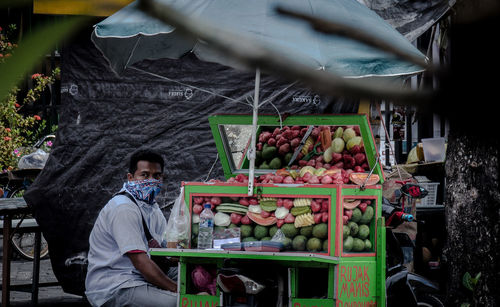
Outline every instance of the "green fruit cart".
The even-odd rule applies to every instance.
[[[191,240],[189,248],[160,248],[151,250],[151,256],[178,256],[179,306],[223,306],[226,293],[219,286],[210,290],[200,289],[194,277],[200,266],[215,275],[229,268],[274,280],[278,295],[264,295],[259,305],[304,307],[319,306],[385,306],[385,231],[381,208],[383,175],[370,126],[366,116],[361,114],[343,115],[303,115],[289,116],[284,119],[270,115],[259,115],[257,124],[255,184],[249,189],[249,164],[248,155],[251,139],[252,115],[213,115],[209,120],[227,181],[183,182],[185,203],[191,215]],[[205,203],[210,203],[213,211],[216,215],[214,236],[221,242],[234,242],[226,244],[216,244],[217,248],[206,250],[196,249],[199,215]],[[279,249],[265,248],[268,241],[279,243]],[[224,241],[228,233],[232,241]]]

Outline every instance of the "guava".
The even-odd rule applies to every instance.
[[[357,223],[359,222],[363,214],[359,208],[355,208],[352,210],[352,214],[351,221]]]
[[[367,206],[365,211],[362,215],[359,221],[362,224],[368,224],[372,219],[374,215],[374,210],[372,206]]]
[[[344,241],[343,246],[343,250],[344,252],[348,252],[352,250],[353,246],[353,237],[349,236]]]
[[[306,247],[308,251],[316,252],[321,250],[322,246],[322,241],[319,239],[315,237],[313,237],[309,239],[306,244]]]
[[[350,234],[351,236],[355,236],[357,235],[359,231],[359,227],[358,224],[352,221],[347,224],[347,225],[350,229]]]
[[[241,237],[244,238],[252,236],[253,232],[253,227],[250,225],[241,225],[240,229]]]
[[[308,225],[310,226],[301,227],[300,230],[300,234],[305,236],[309,238],[312,235],[313,231],[313,225]]]
[[[267,227],[266,226],[256,225],[253,232],[254,232],[254,237],[260,240],[261,239],[269,235],[269,232]]]
[[[279,228],[275,225],[274,225],[270,227],[269,230],[269,236],[273,237],[277,231],[278,229]]]
[[[306,248],[307,239],[305,236],[301,235],[298,235],[294,237],[292,241],[292,248],[297,251],[304,251]]]
[[[365,250],[370,251],[372,250],[372,244],[370,240],[369,239],[365,239],[364,241],[365,247],[364,245],[365,249]]]
[[[366,225],[360,225],[359,227],[358,238],[363,239],[363,240],[367,238],[368,238],[369,234],[370,234],[370,230],[368,226]]]
[[[352,250],[356,252],[358,252],[363,251],[365,247],[364,240],[362,240],[358,238],[354,238],[353,241],[353,245]]]
[[[282,225],[281,230],[285,236],[289,238],[293,238],[298,234],[299,230],[295,227],[293,223],[286,223]]]
[[[312,235],[317,238],[322,239],[324,239],[328,237],[328,228],[327,223],[323,223],[315,225],[314,226],[312,231]]]
[[[346,225],[343,225],[343,239],[346,239],[350,234],[350,227]]]
[[[290,248],[292,244],[292,239],[291,239],[287,237],[285,237],[282,241],[283,245],[283,249],[286,250],[290,249]]]

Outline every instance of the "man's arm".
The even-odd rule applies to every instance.
[[[149,258],[145,252],[139,253],[127,253],[127,255],[136,269],[140,272],[147,281],[154,285],[159,287],[159,288],[173,292],[177,292],[177,284],[165,275],[161,269]]]

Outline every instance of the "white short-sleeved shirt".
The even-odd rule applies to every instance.
[[[139,286],[147,283],[141,274],[133,265],[126,253],[135,250],[149,251],[142,222],[141,211],[151,234],[158,242],[162,242],[161,238],[166,229],[167,223],[163,214],[156,203],[152,205],[137,200],[138,206],[125,195],[116,195],[101,210],[91,232],[89,240],[88,269],[85,285],[87,299],[94,306],[102,306],[118,289]]]

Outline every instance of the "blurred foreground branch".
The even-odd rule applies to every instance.
[[[431,101],[432,93],[423,91],[415,91],[396,87],[380,80],[349,79],[330,72],[315,70],[310,67],[292,60],[279,53],[259,44],[254,41],[245,39],[223,29],[218,28],[206,23],[188,18],[180,12],[154,0],[139,0],[140,8],[148,14],[169,25],[173,26],[186,35],[201,40],[215,50],[240,63],[249,68],[259,68],[264,71],[294,81],[299,80],[319,92],[330,95],[367,99],[388,99],[403,104],[417,104],[422,105]]]

